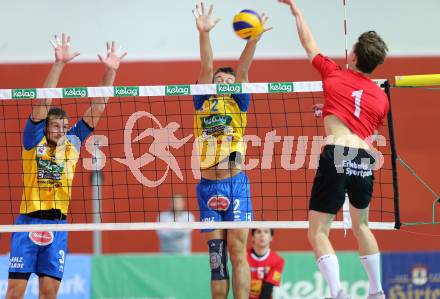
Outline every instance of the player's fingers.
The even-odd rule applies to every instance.
[[[60,39],[57,34],[56,36],[55,34],[55,40],[58,46],[60,46],[62,44]]]
[[[57,46],[56,42],[50,39],[51,40],[49,40],[52,46],[53,46],[56,50]]]
[[[115,48],[116,46],[115,41],[112,41],[111,46],[111,52],[114,53],[115,52]]]
[[[66,43],[66,36],[63,32],[62,35],[61,41],[64,46]]]
[[[99,54],[97,55],[101,63],[102,62],[103,64],[104,60],[103,57]]]
[[[120,57],[120,60],[124,59],[126,57],[127,53],[128,52],[124,52]]]
[[[271,27],[263,29],[262,33],[264,33],[273,29],[273,27]]]
[[[110,51],[110,44],[111,43],[107,42],[106,41],[107,53],[110,53],[111,49]]]
[[[203,0],[200,4],[201,8],[201,14],[204,15],[205,15],[205,9]]]
[[[73,52],[72,59],[80,55],[80,53],[79,52],[75,52],[74,54]]]
[[[197,12],[198,11],[192,10],[192,12],[196,20],[200,17],[199,16]]]
[[[208,12],[208,16],[211,16],[213,11],[213,5],[211,4]]]
[[[214,20],[214,26],[220,22],[221,20],[222,19],[218,18]]]
[[[70,46],[70,42],[71,38],[70,36],[67,36],[66,41],[66,45],[69,46]]]

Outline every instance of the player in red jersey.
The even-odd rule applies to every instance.
[[[342,291],[339,275],[339,263],[328,237],[333,219],[344,203],[345,193],[349,194],[353,233],[357,239],[361,261],[368,275],[370,285],[368,299],[385,299],[380,280],[380,256],[377,241],[368,226],[368,212],[373,190],[373,177],[374,156],[370,150],[372,138],[388,113],[388,100],[386,95],[369,77],[375,68],[384,61],[388,50],[387,46],[377,33],[373,31],[366,32],[360,35],[349,56],[349,69],[343,69],[330,59],[322,55],[301,12],[293,0],[278,0],[289,6],[295,18],[299,38],[313,65],[320,73],[323,81],[324,99],[323,113],[327,144],[320,157],[319,165],[314,182],[310,203],[308,237],[316,256],[318,265],[329,286],[332,297],[337,299],[350,298]]]
[[[273,287],[280,285],[281,274],[284,267],[284,259],[274,251],[270,249],[270,244],[273,238],[274,229],[251,229],[252,241],[252,247],[248,251],[247,257],[251,273],[251,282],[250,299],[268,299],[272,297]]]

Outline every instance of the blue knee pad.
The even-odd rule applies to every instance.
[[[211,273],[211,280],[225,280],[229,279],[229,276],[227,264],[228,259],[227,254],[226,244],[226,240],[220,239],[215,239],[208,241],[209,253]]]

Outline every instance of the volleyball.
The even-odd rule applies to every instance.
[[[247,9],[241,11],[237,14],[235,16],[233,20],[233,27],[235,32],[240,38],[245,39],[254,38],[261,34],[263,30],[263,23],[261,18],[259,14],[252,10]]]

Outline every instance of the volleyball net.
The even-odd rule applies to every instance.
[[[306,228],[309,198],[320,155],[325,139],[322,117],[317,117],[311,107],[323,102],[322,85],[320,81],[305,82],[288,82],[229,84],[98,87],[0,90],[0,231],[83,230],[132,230],[186,228],[196,229],[209,228],[268,227],[275,228]],[[83,144],[73,180],[67,224],[40,226],[12,225],[22,202],[24,169],[22,165],[23,131],[32,108],[40,99],[53,98],[52,107],[61,107],[68,113],[69,127],[79,120],[95,97],[110,97],[106,109],[93,133]],[[196,187],[200,179],[200,166],[197,162],[194,129],[194,95],[215,94],[219,96],[238,93],[251,93],[251,98],[243,141],[247,146],[243,169],[249,177],[254,220],[249,222],[199,222]],[[395,147],[391,109],[388,118],[373,144],[379,158],[376,165],[374,193],[370,209],[370,226],[374,229],[392,229],[400,227]],[[168,210],[171,197],[179,193],[185,200],[187,211],[194,214],[196,221],[158,223],[159,212]],[[53,175],[48,178],[57,189],[55,174],[59,169],[59,162],[47,160],[46,171]],[[335,228],[348,228],[347,208],[336,215]],[[389,85],[387,80],[376,80],[385,90],[389,96]]]

